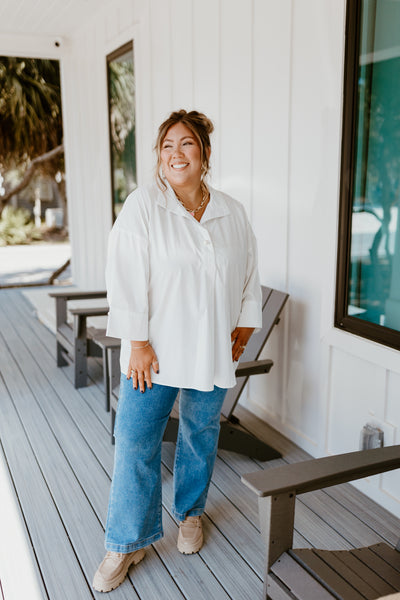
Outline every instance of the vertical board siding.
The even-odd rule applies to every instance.
[[[171,15],[171,0],[165,0],[161,2],[158,0],[149,0],[150,6],[151,50],[151,57],[152,61],[151,68],[151,91],[153,134],[154,140],[159,125],[168,115],[173,108],[172,78]]]
[[[192,13],[193,11],[192,0],[171,0],[171,59],[172,81],[172,104],[173,110],[178,110],[182,108],[189,110],[193,108],[193,84],[194,80],[193,63],[193,22]]]
[[[221,130],[220,154],[221,166],[221,186],[224,191],[231,194],[242,202],[246,208],[249,216],[251,212],[251,189],[252,155],[251,130],[252,112],[252,1],[247,3],[245,11],[242,0],[221,0],[221,20],[220,25],[221,47],[221,80],[220,95],[221,110],[219,126]]]
[[[332,356],[331,393],[334,400],[329,417],[328,450],[332,454],[355,451],[359,448],[361,430],[366,423],[378,418],[383,424],[386,386],[386,370],[374,364],[369,364],[367,369],[364,361],[356,357],[334,348]]]
[[[212,184],[219,188],[220,184],[220,154],[219,149],[221,144],[220,93],[220,0],[205,0],[201,2],[193,0],[193,71],[194,107],[198,110],[205,113],[215,124],[215,130],[212,136],[211,174]]]
[[[287,183],[289,175],[288,152],[289,129],[290,89],[291,12],[291,0],[284,0],[277,5],[273,0],[255,0],[254,21],[254,54],[253,133],[253,220],[255,233],[264,257],[260,265],[260,275],[264,283],[268,282],[271,286],[284,289],[286,281],[287,241],[287,218],[288,202]]]

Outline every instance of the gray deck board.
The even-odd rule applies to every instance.
[[[100,598],[90,587],[93,573],[103,555],[104,529],[114,451],[109,436],[110,416],[104,409],[101,365],[97,359],[89,359],[89,386],[76,390],[72,385],[73,367],[56,368],[54,335],[33,316],[31,307],[19,290],[2,290],[0,294],[0,342],[7,351],[0,356],[0,439],[29,536],[44,597],[50,600]],[[176,551],[177,524],[171,515],[173,444],[165,443],[163,449],[163,506],[164,538],[149,548],[145,560],[133,569],[128,580],[113,593],[113,597],[147,600],[199,600],[203,598],[242,600],[262,598],[263,550],[258,522],[256,499],[240,481],[241,474],[258,469],[268,469],[283,462],[295,462],[309,458],[306,453],[239,406],[235,411],[244,425],[283,453],[283,459],[263,463],[226,451],[219,451],[204,520],[206,543],[198,555],[184,556]],[[295,546],[345,549],[386,540],[393,545],[400,534],[400,521],[350,486],[346,485],[307,494],[297,503]],[[284,589],[279,591],[279,580],[272,577],[270,583],[283,600],[291,598]]]
[[[21,336],[13,335],[13,351],[18,360],[31,366],[25,372],[38,395],[43,389],[41,406],[48,420],[55,428],[67,459],[86,492],[86,501],[78,497],[71,497],[74,481],[67,483],[66,478],[61,482],[54,480],[53,473],[47,471],[47,477],[54,486],[62,486],[55,492],[57,504],[62,520],[69,523],[68,536],[75,535],[76,549],[81,551],[78,556],[89,582],[103,555],[104,521],[100,524],[101,515],[105,518],[112,465],[112,460],[108,460],[108,478],[83,439],[80,441],[71,435],[75,428],[65,428],[68,416],[64,406],[60,413],[60,404],[56,403],[58,412],[54,413],[54,395],[58,386],[51,388],[50,383],[58,379],[58,375],[62,370],[49,363],[45,376],[40,369],[38,364],[32,366],[29,361],[29,352],[25,343],[29,338],[22,314],[15,322],[15,332]],[[191,572],[193,582],[198,578],[203,581],[203,588],[208,595],[211,588],[215,596],[222,599],[228,597],[212,573],[197,556],[197,561],[192,565]],[[63,499],[58,493],[63,489],[68,490],[69,497],[67,506],[74,506],[72,515],[64,512]],[[113,593],[113,597],[127,597],[134,598],[133,590],[127,592],[127,582]],[[146,582],[143,597],[147,597],[147,589],[152,583],[155,573],[149,570],[143,574],[141,580]],[[109,443],[109,436],[102,430],[96,438],[95,449],[106,438],[108,453],[112,457],[112,449]],[[172,585],[176,594],[176,587],[165,568],[163,586],[164,592]],[[74,516],[77,508],[85,528],[74,528]],[[45,429],[45,425],[40,415],[35,414],[34,422],[40,425],[41,430]],[[6,332],[11,335],[10,318],[7,323],[3,323]],[[57,463],[60,459],[55,447],[51,449]],[[97,507],[97,515],[93,508],[100,501],[104,504]],[[11,311],[16,309],[14,303],[7,314],[11,318]],[[48,435],[43,431],[43,435],[48,446]],[[174,535],[170,535],[174,540],[175,547],[176,525]],[[35,353],[34,361],[42,353]],[[83,539],[79,538],[82,530]],[[135,580],[135,588],[139,584]],[[183,577],[184,584],[188,584]]]

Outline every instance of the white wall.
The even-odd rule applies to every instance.
[[[213,184],[236,196],[246,206],[258,239],[262,283],[290,291],[290,302],[264,353],[277,361],[270,374],[252,380],[246,403],[254,411],[315,456],[358,449],[361,427],[374,417],[385,430],[386,444],[398,443],[400,364],[399,353],[333,328],[340,160],[345,0],[136,0],[119,0],[112,12],[102,13],[72,39],[68,58],[64,61],[65,111],[68,153],[67,168],[75,280],[81,287],[102,287],[106,239],[111,223],[105,55],[133,37],[136,63],[138,160],[139,181],[144,182],[151,176],[153,161],[151,150],[158,124],[175,108],[201,109],[215,121],[216,129],[213,140]],[[396,473],[362,482],[361,489],[400,515],[400,483]]]

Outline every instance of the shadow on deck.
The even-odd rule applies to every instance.
[[[104,531],[113,458],[109,435],[110,417],[104,410],[101,370],[97,361],[90,359],[90,386],[77,390],[73,387],[71,367],[56,368],[54,335],[35,318],[33,309],[19,290],[2,290],[0,294],[0,338],[3,349],[0,359],[0,434],[1,446],[19,504],[43,598],[51,600],[82,600],[105,597],[91,590],[92,576],[104,554]],[[235,413],[245,427],[280,451],[284,458],[262,463],[237,454],[219,451],[204,520],[206,544],[198,555],[182,556],[176,549],[177,524],[171,515],[173,444],[165,442],[163,449],[163,510],[164,538],[148,549],[145,560],[132,570],[129,579],[109,596],[113,599],[170,600],[180,599],[195,600],[208,599],[255,600],[262,597],[263,551],[258,525],[256,497],[240,481],[240,475],[259,469],[268,469],[283,462],[294,462],[309,458],[304,452],[239,405]],[[306,494],[297,500],[295,546],[344,549],[372,544],[384,540],[394,545],[400,535],[400,521],[349,485],[342,485],[328,490]]]

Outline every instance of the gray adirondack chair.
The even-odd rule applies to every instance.
[[[261,532],[266,547],[264,588],[263,600],[374,600],[400,591],[400,541],[395,549],[385,543],[378,543],[367,548],[345,551],[331,551],[312,549],[292,549],[296,495],[400,468],[400,445],[310,460],[244,475],[241,480],[258,495]]]
[[[228,391],[222,410],[219,443],[220,448],[245,454],[260,460],[268,460],[281,457],[280,453],[243,428],[233,413],[240,396],[250,376],[269,372],[273,365],[273,361],[269,359],[259,359],[260,355],[274,327],[279,321],[281,312],[288,298],[288,294],[271,288],[263,287],[263,308],[262,312],[263,318],[262,329],[251,337],[236,372],[237,382],[236,386]],[[179,424],[179,399],[175,405],[168,421],[164,436],[164,441],[176,441]],[[118,397],[118,386],[112,390],[111,399],[111,437],[113,442],[113,433]],[[112,377],[115,382],[116,378],[112,373]]]

